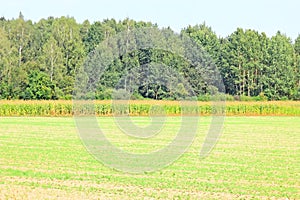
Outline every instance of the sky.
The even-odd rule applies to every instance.
[[[38,22],[41,18],[66,16],[74,17],[80,23],[87,19],[91,22],[98,21],[109,18],[113,18],[117,20],[128,18],[140,21],[150,21],[159,25],[159,27],[170,27],[176,32],[180,32],[181,29],[191,25],[200,24],[204,22],[214,30],[218,36],[226,37],[233,32],[239,27],[246,29],[254,29],[260,32],[264,32],[269,36],[275,35],[278,30],[295,40],[300,32],[300,0],[200,0],[97,0],[99,1],[88,0],[0,0],[0,15],[8,19],[17,18],[21,10],[25,18]]]

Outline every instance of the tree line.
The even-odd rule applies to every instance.
[[[20,13],[19,17],[15,19],[0,18],[0,99],[71,99],[74,88],[75,74],[81,72],[81,68],[87,57],[104,40],[121,32],[143,27],[157,27],[157,25],[150,22],[136,21],[129,19],[118,21],[114,19],[108,19],[91,23],[87,20],[79,24],[73,17],[63,17],[57,18],[51,17],[35,22],[28,20]],[[189,26],[181,30],[180,35],[188,36],[206,51],[219,70],[225,86],[225,91],[228,96],[237,99],[250,98],[274,100],[300,100],[300,34],[294,42],[287,36],[278,31],[275,36],[269,37],[264,33],[253,30],[246,30],[239,28],[227,37],[219,37],[212,29],[204,23],[196,26]],[[115,61],[104,75],[107,78],[99,80],[99,86],[97,87],[96,98],[101,99],[108,99],[112,97],[112,91],[119,82],[125,66],[133,65],[137,62],[141,63],[146,62],[147,58],[151,60],[159,60],[169,66],[179,69],[179,65],[184,67],[180,68],[200,99],[208,95],[208,89],[199,86],[200,79],[189,67],[185,61],[167,52],[144,50],[143,51],[129,54]],[[134,89],[135,98],[170,99],[177,99],[185,93],[183,86],[179,85],[176,92],[157,84],[153,84]],[[156,74],[152,74],[152,79],[154,83]]]

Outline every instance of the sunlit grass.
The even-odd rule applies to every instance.
[[[72,118],[23,118],[1,117],[0,125],[0,199],[11,198],[27,198],[34,194],[36,198],[46,199],[52,197],[73,198],[123,198],[127,199],[156,198],[189,198],[193,199],[206,198],[212,199],[263,198],[278,198],[300,199],[299,191],[300,123],[300,117],[227,117],[224,127],[224,132],[216,147],[206,159],[199,159],[199,153],[206,133],[210,125],[211,117],[201,117],[197,136],[188,151],[172,164],[159,171],[141,174],[128,174],[111,169],[98,162],[86,150],[79,138],[74,122]],[[136,140],[122,133],[114,123],[113,118],[98,118],[99,124],[103,124],[107,136],[113,143],[126,151],[140,153],[152,151],[163,146],[174,137],[174,131],[167,126],[153,138],[148,140]],[[149,123],[144,118],[133,117],[137,124]],[[168,123],[178,124],[180,117],[170,117]]]

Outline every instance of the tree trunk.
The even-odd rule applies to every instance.
[[[242,95],[246,94],[245,93],[245,80],[246,72],[247,71],[243,70],[243,75],[242,79],[243,77],[242,91]]]
[[[247,96],[249,96],[250,97],[250,90],[251,90],[252,83],[250,84],[250,80],[252,79],[250,78],[250,73],[249,70],[247,71],[247,78],[248,78],[248,87],[247,88],[248,89],[247,92],[248,93]],[[252,81],[251,82],[252,82]]]
[[[240,76],[239,79],[239,95],[242,95],[242,81]],[[239,66],[239,73],[241,76],[241,65],[239,64],[238,68]]]

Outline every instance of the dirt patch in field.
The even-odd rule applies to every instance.
[[[274,197],[273,198],[260,196],[242,195],[238,195],[227,193],[220,193],[200,191],[190,191],[174,189],[168,189],[148,188],[131,185],[127,185],[107,183],[97,183],[90,181],[71,180],[43,179],[26,178],[16,177],[2,177],[5,183],[5,184],[0,185],[0,199],[155,199],[159,198],[166,199],[179,199],[183,198],[194,199],[251,199],[255,198],[264,199],[279,199]]]

